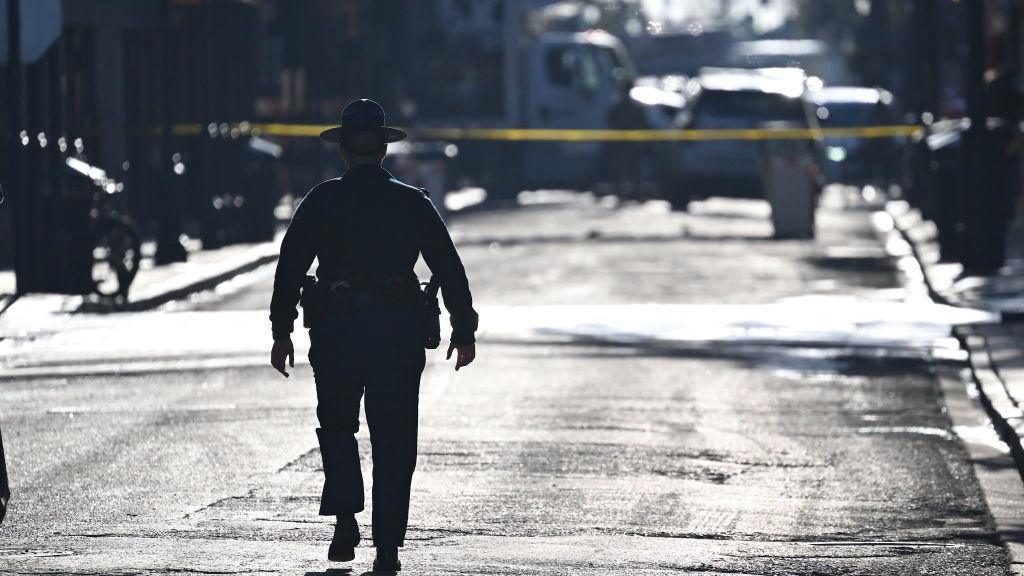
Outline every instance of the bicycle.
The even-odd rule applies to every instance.
[[[130,220],[119,212],[114,201],[123,193],[123,184],[108,177],[104,171],[77,158],[69,158],[67,164],[72,171],[90,180],[90,187],[88,239],[91,249],[90,277],[91,293],[105,299],[126,300],[131,285],[139,271],[141,259],[141,238]]]

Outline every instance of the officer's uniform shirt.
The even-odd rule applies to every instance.
[[[341,280],[374,288],[393,277],[414,278],[413,269],[421,252],[430,270],[440,281],[444,304],[450,314],[452,327],[451,342],[456,346],[474,343],[478,317],[474,309],[465,270],[445,225],[430,200],[421,190],[398,182],[381,166],[357,165],[340,178],[329,180],[314,187],[299,204],[283,240],[275,278],[270,317],[275,339],[287,337],[292,331],[303,278],[315,258],[320,259],[316,274],[319,281],[328,284]]]

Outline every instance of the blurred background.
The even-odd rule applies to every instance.
[[[1007,574],[1021,568],[1024,455],[1024,228],[1021,224],[1022,0],[0,0],[0,279],[0,409],[12,497],[0,540],[0,572],[63,574],[324,574],[330,520],[315,515],[323,487],[307,335],[295,327],[296,371],[285,381],[266,364],[272,337],[267,316],[282,230],[310,187],[345,170],[337,148],[317,138],[352,98],[374,98],[411,137],[389,147],[385,165],[399,179],[430,189],[466,265],[480,318],[480,358],[457,374],[440,353],[428,353],[421,386],[420,435],[406,562],[431,574]],[[358,439],[369,466],[368,427]],[[370,564],[366,537],[357,566]]]
[[[813,236],[813,213],[821,188],[837,181],[909,200],[938,225],[944,258],[976,271],[997,270],[1005,258],[1007,232],[1017,213],[1019,148],[1021,9],[1015,1],[877,0],[425,0],[412,3],[393,0],[6,0],[0,13],[0,133],[0,178],[10,200],[0,211],[0,267],[16,271],[18,292],[125,294],[137,267],[184,260],[191,250],[270,240],[308,188],[340,171],[335,149],[315,138],[322,126],[337,121],[343,104],[356,97],[376,98],[414,137],[389,152],[388,164],[398,177],[433,190],[436,203],[455,207],[514,199],[525,190],[577,190],[628,198],[661,198],[682,211],[692,200],[718,195],[767,198],[774,178],[793,186],[780,167],[798,165],[805,190],[773,205],[775,222],[796,236]],[[607,137],[573,130],[658,130],[660,136]],[[806,130],[782,141],[761,132],[714,136],[718,130]],[[555,130],[538,140],[513,129]]]

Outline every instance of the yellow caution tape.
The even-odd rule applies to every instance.
[[[863,138],[867,139],[905,137],[915,137],[923,134],[923,127],[911,125],[885,125],[881,126],[806,129],[802,128],[632,130],[588,129],[530,129],[508,128],[426,128],[408,130],[414,138],[426,140],[544,141],[551,142],[583,142],[606,141],[642,142],[693,141],[740,141],[797,140],[831,138]],[[269,123],[246,125],[245,133],[264,136],[313,138],[334,125]],[[172,127],[172,133],[179,136],[200,135],[205,131],[202,124],[180,124]]]
[[[302,124],[285,124],[275,123],[273,124],[254,124],[252,129],[255,133],[269,136],[288,137],[319,137],[320,133],[330,128],[334,127],[334,125]]]
[[[171,127],[171,133],[174,135],[181,136],[198,135],[203,133],[203,126],[200,124],[179,124]],[[162,131],[158,129],[158,133]]]
[[[665,141],[705,141],[744,140],[748,141],[835,138],[886,138],[915,136],[922,133],[921,127],[908,125],[843,128],[827,128],[811,129],[789,128],[732,129],[629,130],[575,129],[460,129],[438,128],[413,131],[414,135],[426,139],[530,141],[564,141],[571,142],[594,141],[617,141],[640,142]]]

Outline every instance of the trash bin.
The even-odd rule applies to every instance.
[[[771,216],[775,238],[813,238],[815,234],[815,212],[817,201],[817,186],[814,169],[815,163],[806,141],[800,140],[769,140],[763,142],[761,148],[761,169],[762,187],[766,198],[771,206]]]

